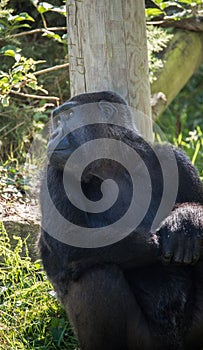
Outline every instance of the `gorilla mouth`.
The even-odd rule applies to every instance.
[[[118,166],[115,161],[103,158],[102,159],[98,159],[93,162],[92,162],[83,170],[81,181],[85,183],[89,183],[92,181],[96,180],[101,182],[107,179],[114,179],[115,177],[116,171],[118,174]]]

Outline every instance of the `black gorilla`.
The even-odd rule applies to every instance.
[[[203,237],[203,187],[196,171],[186,156],[179,150],[167,145],[149,146],[131,125],[127,128],[111,124],[87,125],[84,131],[80,128],[66,136],[72,118],[82,118],[83,109],[87,103],[104,104],[102,108],[107,112],[116,105],[127,107],[125,101],[117,94],[109,91],[78,95],[53,111],[58,123],[53,122],[53,131],[48,147],[49,164],[41,186],[42,230],[39,245],[44,267],[60,299],[66,310],[82,350],[146,350],[150,349],[185,350],[203,348],[203,265],[200,256]],[[110,159],[100,159],[89,164],[82,175],[81,186],[85,196],[94,202],[101,198],[100,188],[103,180],[113,176],[121,191],[115,204],[103,214],[85,212],[73,207],[64,190],[64,167],[67,160],[77,147],[89,139],[110,138],[121,141],[137,151],[149,169],[152,183],[152,197],[146,214],[136,229],[124,238],[112,244],[96,248],[75,247],[62,242],[51,234],[56,221],[52,207],[44,190],[46,180],[51,201],[64,218],[81,227],[81,231],[87,227],[95,228],[108,226],[114,220],[120,220],[130,202],[127,192],[131,190],[131,182],[127,170],[121,168],[119,163]],[[156,232],[151,231],[152,223],[160,205],[163,192],[163,179],[157,154],[167,158],[167,149],[174,153],[178,165],[179,181],[176,200],[171,211],[164,219]],[[134,169],[139,173],[139,167]],[[83,107],[78,110],[78,105]]]

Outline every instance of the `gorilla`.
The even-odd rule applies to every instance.
[[[57,293],[58,297],[65,309],[79,343],[81,350],[178,350],[203,349],[203,272],[202,253],[203,231],[203,186],[196,170],[184,153],[179,149],[167,144],[149,144],[137,131],[128,106],[122,97],[111,91],[79,94],[54,110],[52,117],[52,129],[47,151],[48,164],[42,180],[40,197],[42,217],[41,233],[39,241],[39,246],[44,268]],[[163,200],[165,185],[165,177],[171,182],[177,169],[178,180],[174,200],[169,199],[175,185],[170,187]],[[95,143],[90,148],[84,149],[80,159],[71,163],[72,156],[92,139]],[[136,209],[122,225],[122,219],[132,203]],[[163,164],[168,165],[173,157],[175,160],[170,171],[163,172]],[[92,155],[97,142],[101,155],[92,160]],[[106,195],[106,200],[103,212],[96,207]],[[89,160],[81,173],[78,169],[85,159]],[[88,201],[86,210],[82,200],[81,192]],[[150,186],[144,184],[148,173],[150,177]],[[112,151],[115,141],[121,149]],[[117,113],[121,122],[115,123],[114,118]],[[132,196],[134,186],[139,194]],[[152,196],[145,196],[150,189]],[[75,178],[75,174],[81,175],[79,180]],[[102,117],[97,122],[97,114]],[[66,193],[71,190],[72,197]],[[116,153],[115,157],[111,156],[111,152]],[[113,197],[113,203],[107,206]],[[89,210],[89,201],[93,205]],[[123,156],[119,163],[119,155]],[[131,151],[135,156],[133,161]],[[129,163],[129,169],[124,165]],[[172,204],[167,207],[169,200]],[[115,221],[120,224],[114,226]],[[159,220],[155,221],[158,214]]]

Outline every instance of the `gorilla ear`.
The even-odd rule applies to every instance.
[[[112,117],[115,112],[117,112],[117,108],[111,103],[106,101],[100,101],[99,103],[99,107],[101,110],[103,116],[108,118]]]

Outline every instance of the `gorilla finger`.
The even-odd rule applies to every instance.
[[[169,263],[171,260],[173,255],[173,251],[172,246],[173,246],[172,241],[171,239],[167,237],[168,238],[164,238],[162,244],[162,259],[165,263]]]
[[[185,248],[183,243],[181,239],[179,239],[176,245],[174,252],[173,261],[178,264],[183,262],[184,258],[184,252]]]
[[[194,264],[199,260],[201,251],[202,243],[202,239],[200,237],[196,237],[194,240],[193,247],[193,262]]]
[[[189,265],[187,264],[192,264],[193,260],[194,243],[191,237],[188,237],[185,241],[184,246],[183,263]]]

